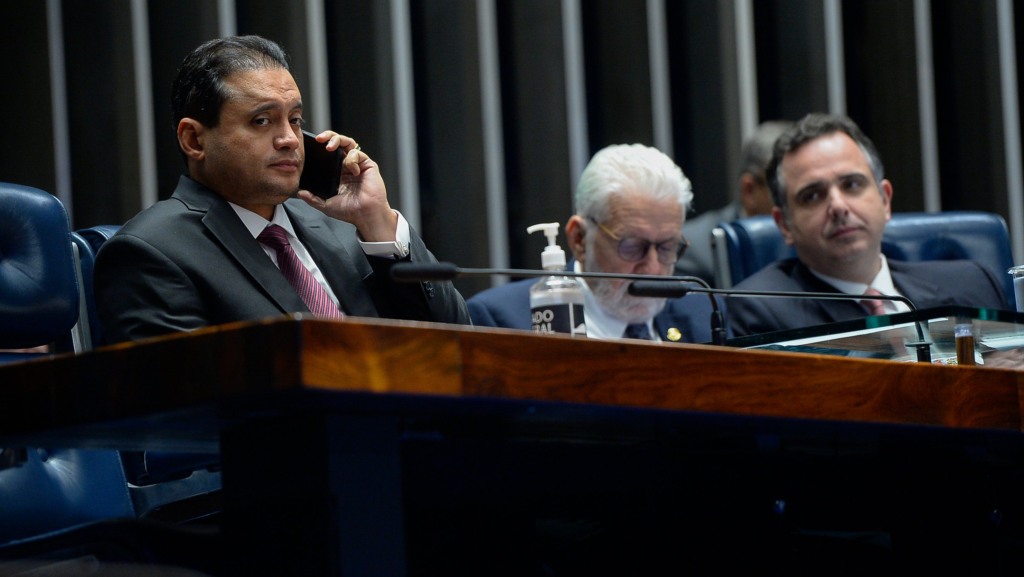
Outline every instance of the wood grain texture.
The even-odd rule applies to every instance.
[[[463,335],[466,393],[628,406],[769,416],[1009,429],[1020,430],[1020,388],[1022,374],[1015,371],[943,366],[804,354],[738,350],[700,345],[632,344],[605,341],[537,343],[540,338],[507,334],[497,340],[481,333]]]
[[[520,400],[845,421],[918,424],[954,427],[1021,430],[1022,399],[1020,393],[1024,372],[978,367],[955,367],[791,353],[740,350],[710,346],[576,339],[560,336],[537,336],[526,332],[379,320],[323,321],[285,317],[257,323],[230,325],[136,343],[103,348],[94,352],[0,367],[0,436],[149,415],[170,423],[189,410],[271,399],[277,394],[332,391],[376,395],[390,394]]]

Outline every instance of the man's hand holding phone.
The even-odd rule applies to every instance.
[[[330,131],[325,131],[316,135],[303,131],[305,162],[300,181],[299,197],[315,208],[334,218],[353,223],[364,241],[394,241],[398,215],[391,209],[387,200],[386,189],[377,166],[352,138]]]

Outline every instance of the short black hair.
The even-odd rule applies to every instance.
[[[204,43],[191,52],[179,66],[172,88],[172,116],[175,131],[182,118],[192,118],[209,127],[215,127],[219,122],[221,108],[228,96],[225,89],[225,80],[236,72],[280,68],[288,70],[287,55],[279,45],[259,36],[250,35],[214,39]]]

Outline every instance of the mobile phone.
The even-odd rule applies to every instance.
[[[340,172],[345,153],[341,147],[333,151],[328,151],[324,143],[316,142],[314,134],[302,130],[304,142],[305,158],[304,166],[300,179],[299,188],[307,190],[321,198],[328,199],[336,195],[340,182]]]

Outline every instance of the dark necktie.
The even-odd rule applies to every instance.
[[[623,335],[624,338],[629,338],[647,340],[652,340],[652,337],[646,323],[628,324]]]
[[[869,312],[869,314],[874,316],[886,314],[884,303],[882,300],[866,299],[858,302]],[[862,294],[867,295],[878,295],[883,294],[871,287],[870,287]]]
[[[288,240],[287,233],[283,228],[275,224],[271,224],[264,229],[257,238],[258,241],[274,250],[277,256],[278,268],[293,287],[312,313],[329,318],[343,318],[344,315],[333,302],[330,296],[313,275],[301,262],[293,250]]]

